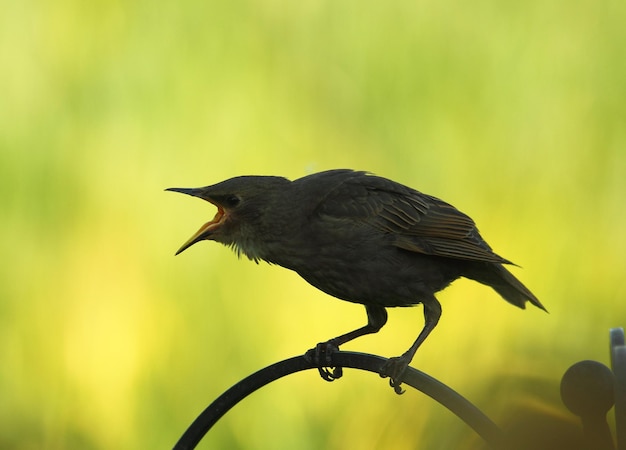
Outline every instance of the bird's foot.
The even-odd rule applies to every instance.
[[[315,364],[318,368],[321,377],[326,381],[332,382],[336,379],[341,378],[343,374],[342,367],[335,367],[331,366],[332,362],[332,354],[339,351],[338,346],[331,340],[323,343],[318,343],[315,348],[308,350],[305,354],[305,358]]]
[[[389,358],[382,366],[379,373],[382,378],[390,377],[389,383],[390,385],[398,395],[404,394],[405,390],[401,388],[405,372],[411,359],[403,355],[402,356]]]

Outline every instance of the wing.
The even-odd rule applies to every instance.
[[[500,263],[511,263],[494,253],[480,235],[473,220],[452,206],[434,197],[426,195],[408,187],[387,179],[359,172],[351,172],[325,196],[316,209],[316,214],[343,221],[348,220],[368,225],[393,236],[392,242],[396,247],[414,252],[451,258]]]

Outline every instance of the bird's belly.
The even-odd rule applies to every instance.
[[[311,260],[299,267],[294,268],[304,279],[317,288],[337,298],[356,303],[386,306],[408,306],[420,303],[445,287],[460,275],[460,271],[442,264],[441,258],[435,258],[424,255],[407,252],[399,249],[392,248],[385,254],[375,254],[365,259],[349,252],[325,254],[322,252],[315,257],[316,262],[312,265]]]

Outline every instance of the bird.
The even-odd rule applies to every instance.
[[[413,344],[400,356],[387,359],[380,369],[380,377],[388,377],[390,386],[400,395],[404,374],[417,350],[437,325],[443,309],[434,295],[462,276],[492,288],[507,302],[524,309],[527,302],[547,312],[538,298],[504,266],[514,264],[495,253],[481,236],[474,221],[468,216],[446,202],[389,179],[367,172],[348,169],[334,169],[311,174],[291,181],[285,177],[252,175],[235,177],[206,187],[165,189],[203,199],[217,207],[217,213],[181,246],[177,255],[201,240],[215,241],[256,262],[263,261],[293,270],[314,287],[337,299],[364,305],[367,316],[366,325],[319,344],[305,355],[317,361],[319,373],[328,382],[343,376],[341,368],[329,369],[330,355],[342,345],[358,337],[378,332],[387,322],[387,308],[423,305],[424,325]]]

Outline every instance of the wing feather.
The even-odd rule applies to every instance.
[[[344,221],[352,221],[360,225],[366,225],[393,236],[392,243],[397,247],[408,251],[451,258],[501,263],[511,263],[494,253],[480,235],[473,220],[446,202],[387,179],[360,172],[353,172],[330,191],[316,209],[316,213],[326,217]]]

